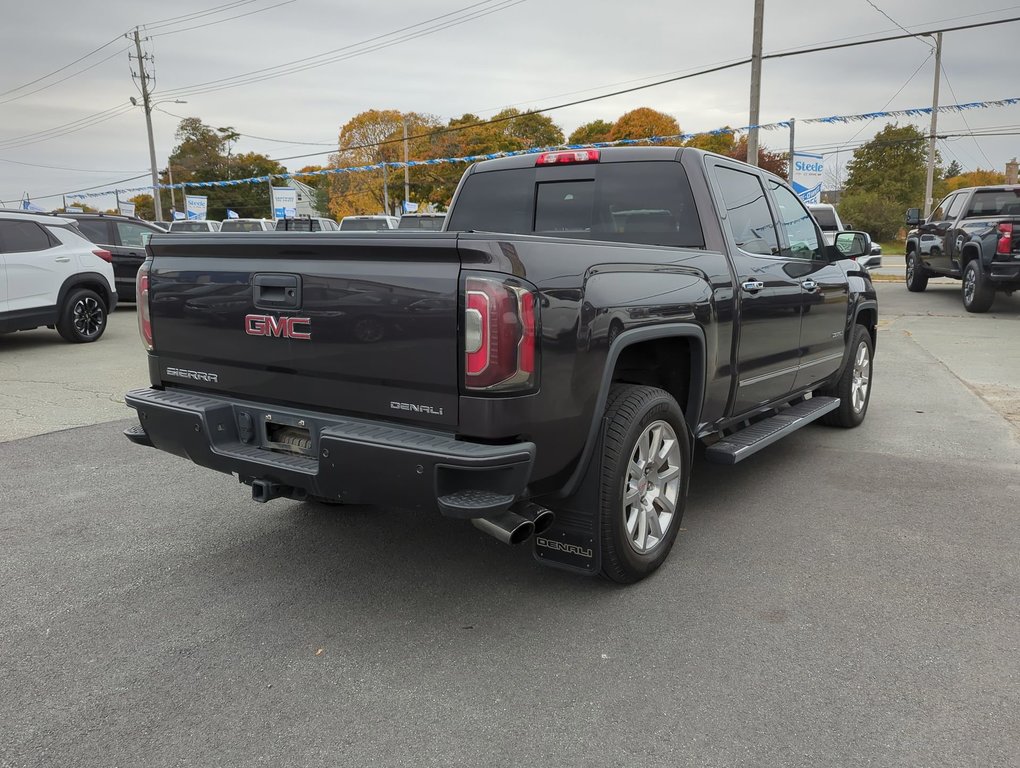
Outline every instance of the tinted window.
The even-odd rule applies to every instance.
[[[386,219],[346,219],[340,223],[340,231],[375,231],[389,228]]]
[[[810,210],[816,220],[823,231],[830,232],[838,231],[839,228],[837,224],[835,214],[833,209],[828,207],[811,207]]]
[[[778,244],[774,221],[768,206],[764,190],[758,177],[751,174],[723,167],[716,167],[716,175],[727,211],[727,224],[738,247],[747,252],[756,254],[771,255],[778,253]]]
[[[678,162],[608,163],[586,167],[593,179],[556,181],[557,169],[543,168],[540,176],[535,168],[477,173],[467,177],[449,221],[448,229],[540,234],[633,243],[701,247],[705,244],[697,212],[686,175]],[[564,175],[577,175],[577,167],[564,166]]]
[[[946,217],[951,220],[957,218],[962,212],[963,206],[966,199],[967,195],[962,193],[954,196],[951,200],[946,210]]]
[[[112,239],[108,229],[108,222],[96,219],[77,219],[77,226],[80,232],[95,244],[103,244],[107,245],[112,244]]]
[[[207,222],[189,221],[176,221],[171,224],[170,232],[209,232],[210,228]]]
[[[948,201],[951,196],[947,196],[944,200],[939,203],[932,211],[929,217],[928,221],[941,221],[945,220],[945,213]]]
[[[434,231],[441,231],[445,218],[444,216],[409,216],[401,216],[397,229],[416,229]]]
[[[783,252],[782,256],[809,260],[824,258],[814,221],[801,201],[793,192],[773,180],[769,180],[768,184],[779,212],[780,222],[787,236],[788,246]]]
[[[0,252],[9,253],[29,252],[46,250],[56,244],[51,241],[51,236],[40,226],[34,222],[5,220],[0,220]]]
[[[263,231],[264,227],[262,221],[252,220],[229,220],[221,223],[220,232],[254,232]]]
[[[976,216],[1020,215],[1020,190],[990,190],[975,192],[967,216]]]
[[[144,242],[143,235],[151,235],[153,231],[133,223],[116,221],[115,224],[119,237],[121,246],[144,248]]]

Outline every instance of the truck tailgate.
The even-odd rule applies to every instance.
[[[271,233],[254,235],[172,235],[155,237],[149,246],[152,257],[149,291],[154,349],[149,368],[155,384],[225,392],[264,401],[437,425],[457,425],[458,385],[458,285],[460,266],[455,235],[442,233],[375,236],[317,233]]]

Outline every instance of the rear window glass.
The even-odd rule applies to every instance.
[[[321,231],[322,229],[320,222],[314,219],[279,219],[276,223],[276,231],[295,231],[300,232]]]
[[[588,166],[595,178],[558,180],[544,168],[541,182],[535,168],[475,173],[466,179],[447,229],[537,234],[597,240],[674,246],[703,247],[704,240],[691,190],[682,166],[674,162],[609,163]],[[568,170],[576,176],[577,166]]]
[[[1020,189],[1015,190],[991,190],[975,192],[966,216],[981,216],[1020,215]]]
[[[438,231],[442,229],[445,218],[444,216],[402,216],[399,221],[398,228],[404,230],[409,229],[413,229],[433,231]]]
[[[375,231],[389,228],[388,222],[384,219],[346,219],[340,222],[340,231]]]
[[[46,250],[56,245],[51,236],[40,226],[34,222],[11,220],[2,220],[0,224],[0,252],[7,253],[29,252]]]
[[[822,230],[828,232],[833,232],[838,231],[835,215],[833,209],[829,208],[816,208],[812,207],[809,209]]]
[[[220,232],[257,232],[264,231],[264,227],[261,221],[230,220],[222,222]]]
[[[170,232],[207,232],[211,231],[207,222],[187,221],[176,221],[171,224]]]

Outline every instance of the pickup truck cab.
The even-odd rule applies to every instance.
[[[991,308],[996,291],[1011,293],[1020,288],[1020,186],[999,185],[960,189],[950,194],[935,207],[927,219],[922,220],[918,208],[907,210],[906,223],[914,228],[908,232],[905,249],[907,289],[914,292],[924,291],[931,276],[951,277],[962,281],[962,297],[965,308],[970,312],[981,313]]]
[[[842,232],[828,248],[813,217],[782,179],[746,164],[691,148],[650,147],[548,152],[482,162],[470,167],[460,182],[443,232],[153,236],[139,280],[140,324],[152,385],[125,396],[140,418],[126,437],[237,477],[259,502],[278,498],[401,506],[467,520],[504,542],[532,541],[534,558],[544,564],[629,583],[650,574],[666,557],[679,531],[697,442],[711,461],[733,465],[818,418],[844,428],[863,422],[870,399],[878,306],[869,275],[851,259],[870,250],[866,233]]]

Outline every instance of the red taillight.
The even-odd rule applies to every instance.
[[[586,163],[599,162],[600,158],[600,151],[597,149],[584,149],[582,150],[573,150],[542,153],[538,155],[536,162],[536,166],[547,165],[552,165]]]
[[[92,253],[108,263],[112,263],[112,255],[109,251],[102,249],[93,249]]]
[[[147,351],[153,351],[153,340],[149,300],[149,262],[145,261],[139,268],[136,279],[136,300],[139,331],[143,344]]]
[[[498,279],[473,277],[466,279],[464,328],[465,336],[465,388],[471,390],[503,391],[534,388],[537,378],[536,353],[536,332],[537,322],[534,295],[526,288],[509,285]]]
[[[1013,224],[1010,222],[1003,222],[998,225],[999,238],[996,249],[996,254],[1005,255],[1011,254],[1012,250],[1012,244]]]

